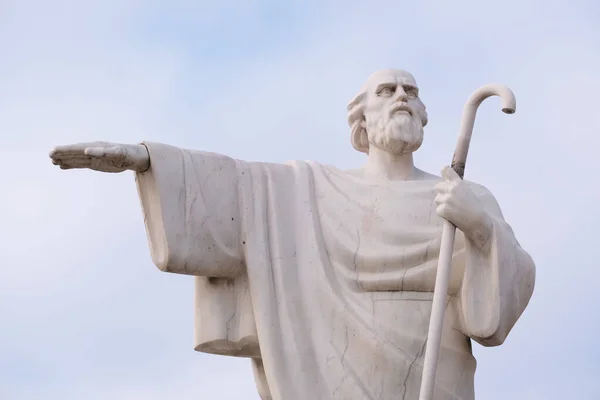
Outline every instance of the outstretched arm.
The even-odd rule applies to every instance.
[[[238,275],[244,266],[240,238],[240,223],[236,161],[223,155],[182,149],[156,143],[147,143],[138,145],[118,144],[106,142],[89,142],[56,147],[49,153],[53,163],[63,169],[85,168],[112,173],[128,170],[135,171],[153,261],[161,270],[192,275],[216,277],[230,277]]]
[[[53,164],[60,166],[61,169],[67,169],[86,168],[98,171],[111,173],[122,172],[126,170],[141,172],[148,170],[150,163],[150,159],[148,149],[143,145],[138,145],[118,144],[106,142],[88,142],[62,146],[57,146],[49,154]]]

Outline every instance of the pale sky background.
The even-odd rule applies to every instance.
[[[478,399],[600,399],[600,306],[599,183],[600,113],[600,4],[596,1],[403,1],[253,0],[242,1],[0,0],[0,141],[2,194],[0,203],[0,400],[257,399],[249,361],[193,352],[192,277],[161,273],[151,262],[132,172],[107,175],[91,171],[62,171],[51,164],[47,154],[54,145],[97,140],[131,143],[148,140],[221,153],[242,159],[280,162],[291,159],[313,159],[346,168],[359,166],[366,158],[351,148],[345,105],[372,71],[395,66],[415,73],[430,119],[423,147],[415,156],[419,167],[436,174],[452,157],[463,103],[475,88],[495,81],[509,85],[516,94],[518,107],[515,116],[502,115],[497,98],[484,102],[476,123],[466,176],[492,190],[523,247],[530,252],[537,264],[536,288],[531,303],[504,345],[493,349],[474,345],[478,366],[475,391]]]

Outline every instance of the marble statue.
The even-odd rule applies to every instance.
[[[162,271],[195,276],[195,351],[250,358],[260,398],[283,400],[333,399],[346,400],[414,400],[418,399],[443,220],[448,220],[457,228],[434,394],[435,400],[473,400],[476,363],[471,350],[472,339],[486,347],[502,344],[529,302],[534,287],[535,267],[531,257],[521,248],[492,194],[484,186],[460,179],[451,167],[444,168],[440,177],[415,168],[412,154],[421,147],[428,116],[413,75],[401,70],[384,70],[373,73],[347,108],[353,148],[368,155],[365,166],[349,171],[314,162],[296,161],[283,164],[239,161],[224,155],[149,142],[133,145],[94,142],[55,147],[50,154],[53,163],[63,169],[86,168],[104,172],[134,171],[153,263]]]

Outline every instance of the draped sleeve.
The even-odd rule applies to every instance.
[[[202,352],[232,356],[253,357],[260,355],[243,249],[241,221],[242,217],[239,204],[239,178],[241,162],[220,154],[184,149],[157,143],[144,143],[150,154],[150,169],[135,175],[152,259],[155,265],[162,271],[195,276],[194,294],[195,349]]]
[[[144,143],[149,151],[151,163],[149,170],[135,175],[142,207],[152,260],[161,271],[200,276],[230,278],[241,274],[244,266],[240,236],[240,216],[238,200],[238,174],[235,160],[219,154],[183,149],[156,143]]]
[[[473,184],[472,188],[483,202],[486,210],[492,218],[492,234],[489,247],[482,251],[465,237],[466,262],[465,271],[459,299],[461,304],[464,333],[484,346],[496,346],[502,344],[514,325],[525,309],[533,293],[535,277],[535,265],[529,254],[521,248],[511,228],[504,219],[498,204],[492,194],[482,186]]]

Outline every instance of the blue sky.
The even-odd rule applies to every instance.
[[[451,160],[463,104],[470,93],[483,84],[497,81],[511,86],[517,97],[517,113],[509,117],[499,112],[498,100],[487,100],[479,110],[466,175],[491,189],[518,238],[537,263],[537,284],[531,303],[503,347],[474,349],[479,362],[475,388],[478,399],[600,399],[600,350],[595,341],[600,324],[597,232],[600,225],[597,152],[600,147],[600,116],[596,105],[600,86],[600,9],[594,1],[413,2],[385,1],[222,1],[58,1],[6,0],[0,3],[0,137],[3,195],[0,199],[0,399],[257,399],[248,360],[210,356],[193,351],[192,278],[162,273],[151,262],[132,173],[102,174],[89,171],[61,171],[51,165],[47,153],[54,145],[96,140],[130,143],[148,140],[227,154],[240,159],[279,162],[291,159],[312,159],[346,168],[359,166],[365,158],[351,148],[345,106],[371,71],[391,67],[405,68],[415,74],[430,116],[423,147],[415,157],[420,168],[436,173]]]

